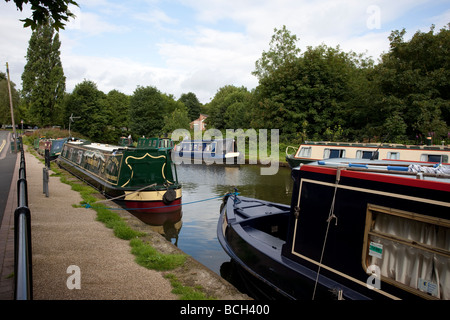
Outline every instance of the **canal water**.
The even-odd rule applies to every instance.
[[[217,239],[216,233],[220,207],[223,195],[229,192],[234,192],[236,187],[240,195],[270,201],[286,204],[290,204],[292,192],[292,180],[290,176],[291,171],[289,167],[280,167],[276,175],[261,175],[261,166],[255,165],[226,166],[199,164],[182,164],[177,166],[178,179],[182,186],[182,220],[175,225],[176,232],[171,235],[168,239],[183,251],[213,271],[220,275],[220,268],[223,263],[231,261],[229,256],[225,253]]]

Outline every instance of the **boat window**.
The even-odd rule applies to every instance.
[[[324,159],[331,158],[344,158],[345,156],[345,149],[332,149],[326,148],[324,151],[324,155],[323,157]]]
[[[181,148],[182,150],[186,151],[190,151],[192,150],[191,146],[192,148],[192,144],[190,143],[182,143]]]
[[[378,159],[378,152],[374,151],[371,151],[357,150],[356,154],[356,158],[361,159],[372,159],[374,153],[376,153],[374,159]]]
[[[212,144],[210,143],[205,143],[204,146],[204,151],[209,152],[212,150]]]
[[[422,154],[420,160],[426,162],[432,162],[441,163],[443,162],[447,163],[448,161],[448,156],[446,155],[428,154]]]
[[[226,148],[225,153],[229,152],[233,152],[235,151],[234,148],[234,140],[228,139],[230,140],[225,140],[226,142]]]
[[[388,154],[387,158],[393,160],[399,160],[400,158],[400,153],[398,152],[388,152]]]
[[[177,172],[176,168],[175,163],[172,162],[171,165],[171,170],[172,174],[171,181],[176,182],[178,182]]]
[[[301,147],[300,151],[298,155],[300,157],[310,158],[311,156],[311,147]]]
[[[450,299],[450,221],[397,210],[390,208],[369,205],[367,212],[364,254],[365,267],[374,270],[374,266],[378,266],[381,279],[425,298]]]

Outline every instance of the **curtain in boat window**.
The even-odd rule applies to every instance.
[[[323,157],[324,159],[333,158],[344,158],[345,156],[345,150],[343,149],[332,149],[326,148],[325,150],[324,148],[324,153]]]
[[[375,212],[372,217],[372,227],[369,233],[369,247],[378,248],[368,252],[368,265],[378,265],[382,276],[437,298],[446,300],[450,299],[450,228],[440,225],[413,220],[379,212]]]
[[[311,147],[301,147],[299,154],[299,158],[300,157],[310,158],[311,156]]]
[[[444,155],[426,154],[421,154],[420,161],[431,162],[441,163],[442,162],[448,162],[448,157],[442,156]]]
[[[401,159],[400,158],[400,153],[398,152],[388,152],[388,159],[397,160]]]
[[[356,158],[361,159],[371,159],[374,153],[374,151],[371,151],[357,150],[356,154]],[[375,158],[376,159],[378,159],[378,151]]]

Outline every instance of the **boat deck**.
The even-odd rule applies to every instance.
[[[237,204],[235,212],[237,213],[245,219],[253,218],[262,215],[262,211],[266,215],[274,214],[287,213],[290,211],[290,207],[288,205],[276,204],[264,201],[242,197],[239,197],[240,203]]]
[[[281,239],[258,229],[254,228],[250,226],[246,226],[242,228],[244,229],[244,231],[250,236],[261,242],[262,242],[277,250],[281,250],[282,247],[285,243],[285,241]]]

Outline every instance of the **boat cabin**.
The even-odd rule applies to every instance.
[[[358,291],[369,297],[398,299],[419,297],[429,299],[450,299],[450,168],[441,176],[436,169],[423,180],[423,174],[434,170],[414,171],[411,166],[398,166],[396,162],[378,165],[356,164],[337,162],[334,166],[321,161],[316,165],[305,165],[297,170],[293,170],[294,190],[289,234],[284,249],[285,256],[315,268],[321,268],[322,275],[332,277],[340,275],[341,281],[351,283],[353,287],[362,286]],[[366,290],[370,285],[376,288],[373,292]]]
[[[167,138],[140,138],[137,144],[137,148],[155,148],[159,149],[163,148],[167,149],[171,149],[174,147],[174,143],[171,139]]]
[[[34,144],[34,145],[40,155],[45,155],[45,150],[49,150],[49,153],[50,159],[56,159],[60,154],[62,150],[64,143],[69,139],[65,138],[59,138],[53,139],[41,138],[36,140]]]
[[[343,299],[352,300],[417,299],[450,300],[450,167],[433,164],[418,164],[414,162],[344,159],[331,159],[302,165],[292,169],[293,187],[292,201],[290,206],[235,195],[228,198],[224,204],[219,220],[217,232],[219,241],[226,252],[244,269],[251,279],[255,279],[289,299]]]
[[[431,146],[423,145],[382,144],[364,143],[328,142],[309,142],[307,141],[299,146],[294,153],[289,153],[293,147],[287,147],[286,152],[286,159],[289,163],[291,167],[297,166],[301,163],[306,163],[325,159],[340,158],[348,158],[372,160],[399,160],[424,162],[449,163],[450,150],[450,146],[441,146],[435,145]]]
[[[233,139],[215,139],[213,140],[182,140],[175,148],[175,159],[181,162],[190,163],[192,159],[198,159],[204,162],[222,164],[237,163],[237,159],[239,158],[240,154],[237,149],[237,142]]]

